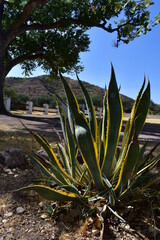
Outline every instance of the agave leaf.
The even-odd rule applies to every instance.
[[[150,101],[150,84],[148,81],[148,84],[146,88],[139,101],[139,103],[136,110],[135,121],[135,138],[137,139],[139,134],[143,127],[146,119],[149,107]]]
[[[56,155],[51,147],[46,144],[46,143],[39,135],[34,133],[35,138],[37,141],[44,149],[47,153],[49,157],[52,162],[53,166],[55,166],[58,171],[64,175],[62,176],[64,176],[69,179],[73,182],[77,184],[79,183],[70,175],[63,169],[60,162],[56,156]]]
[[[66,121],[66,117],[64,111],[63,111],[61,103],[58,101],[57,100],[60,115],[61,123],[63,134],[65,141],[67,149],[68,147],[69,158],[70,156],[71,170],[71,174],[73,178],[75,178],[76,172],[76,162],[75,164],[76,160],[75,159],[77,150],[75,141],[74,140],[74,139],[69,126]]]
[[[131,117],[129,118],[125,127],[124,135],[123,137],[121,149],[119,156],[119,158],[115,168],[114,175],[113,179],[114,178],[116,174],[117,174],[121,167],[121,174],[122,172],[122,163],[124,167],[124,160],[129,147],[130,142],[131,143],[133,132],[135,135],[135,131],[133,131],[133,126],[135,122],[136,115],[136,111],[139,104],[141,97],[142,99],[142,94],[144,89],[145,83],[145,79],[144,77],[144,81],[141,88],[139,92],[132,108],[131,115]],[[135,140],[137,140],[136,138]],[[135,125],[136,127],[136,124]]]
[[[33,133],[34,136],[37,142],[41,145],[48,155],[48,156],[50,159],[53,165],[55,165],[57,168],[62,169],[61,165],[54,152],[50,145],[47,144],[46,141],[44,141],[42,137],[39,135],[35,133]]]
[[[92,100],[83,84],[78,77],[77,75],[77,78],[83,93],[85,101],[87,107],[89,120],[89,124],[93,138],[94,138],[95,142],[97,142],[97,121],[95,111]]]
[[[103,162],[105,150],[106,141],[107,133],[107,127],[108,117],[107,102],[107,93],[106,91],[103,101],[103,116],[102,123],[100,127],[101,131],[100,138],[100,155],[99,153],[100,157],[100,167],[101,167]]]
[[[123,113],[122,103],[121,101],[119,92],[118,87],[116,81],[114,70],[112,64],[111,67],[112,68],[111,77],[107,94],[108,105],[108,109],[107,128],[107,136],[105,150],[105,154],[102,166],[102,171],[107,178],[109,177],[110,172],[112,165],[114,157],[116,153],[118,143],[122,125]]]
[[[100,192],[94,196],[88,199],[89,203],[91,201],[96,201],[103,198],[107,193],[108,195],[108,193],[111,189],[112,188],[108,188]]]
[[[137,174],[137,176],[140,175],[148,170],[151,170],[160,160],[160,154],[158,154],[158,155],[154,157],[150,163],[146,164],[146,166],[145,166],[137,172],[136,176]]]
[[[54,183],[53,180],[46,178],[36,178],[32,180],[31,183],[36,184],[34,183],[39,184],[41,184],[45,182],[47,184],[51,186],[52,185],[53,186],[57,186],[57,183]]]
[[[67,141],[66,130],[66,117],[64,111],[62,107],[62,105],[58,98],[56,100],[57,102],[58,110],[60,118],[61,126],[64,139],[66,145],[67,145]]]
[[[92,181],[90,182],[89,183],[85,191],[83,196],[84,198],[87,197],[87,196],[91,189]]]
[[[110,188],[111,191],[109,193],[109,200],[110,206],[114,206],[116,202],[116,195],[112,185],[109,180],[105,177],[103,177],[103,179],[108,188]]]
[[[77,169],[77,173],[79,180],[77,181],[81,183],[84,179],[86,185],[87,184],[91,181],[91,178],[88,172],[87,168],[85,164],[81,165],[78,161],[77,159],[76,163]]]
[[[89,176],[85,173],[88,173],[88,171],[86,167],[81,171],[81,174],[79,178],[79,182],[81,183],[83,179],[84,179],[87,184],[89,184],[87,183],[91,181],[91,177],[90,179]],[[86,166],[86,165],[85,164],[85,166]]]
[[[85,121],[82,121],[82,122],[76,125],[75,126],[75,133],[77,142],[82,156],[83,160],[87,167],[94,180],[95,186],[96,184],[97,189],[103,189],[103,184],[102,177],[99,164],[98,155],[98,150],[90,132],[90,130],[86,122]],[[81,119],[83,120],[83,118]]]
[[[134,104],[135,105],[135,109],[139,103],[139,101],[141,97],[145,86],[146,80],[145,76],[144,79],[144,80],[141,88],[138,94]],[[134,106],[133,107],[134,109]]]
[[[160,142],[154,146],[149,152],[147,155],[144,155],[145,148],[144,150],[142,147],[143,152],[141,154],[141,158],[139,158],[139,159],[136,166],[136,171],[134,172],[137,172],[141,167],[141,169],[147,164],[148,164],[149,159],[151,163],[152,160],[153,162],[153,158],[151,161],[150,158],[152,155],[152,154],[155,150],[160,144]],[[144,144],[143,148],[145,146]]]
[[[74,201],[78,200],[77,194],[76,196],[74,193],[70,193],[60,190],[56,190],[58,189],[51,188],[47,186],[41,185],[32,185],[30,186],[24,187],[17,190],[15,191],[17,191],[34,190],[39,193],[41,197],[47,200],[60,201]]]
[[[119,219],[123,222],[126,223],[126,221],[115,211],[109,206],[108,205],[108,209]]]
[[[68,84],[61,74],[60,73],[61,80],[63,84],[67,98],[68,102],[69,108],[70,109],[72,114],[74,113],[74,118],[77,119],[79,118],[80,110],[77,99],[76,98],[72,90],[69,86]]]
[[[80,194],[78,190],[75,186],[71,185],[73,186],[69,185],[64,185],[60,187],[64,189],[68,192],[73,193],[76,195],[76,196],[80,198]]]
[[[75,134],[76,140],[78,144],[83,160],[87,167],[94,180],[95,186],[96,184],[97,189],[103,189],[103,184],[102,177],[99,165],[98,154],[98,149],[96,148],[96,144],[93,138],[89,127],[87,122],[83,115],[80,111],[78,103],[76,98],[69,86],[63,77],[61,77],[67,98],[69,107],[71,110],[75,120]]]
[[[135,117],[137,105],[139,104],[139,99],[140,99],[144,89],[145,83],[145,77],[141,88],[139,92],[132,108],[131,115],[131,117],[129,118],[125,127],[124,134],[122,142],[122,145],[120,155],[122,158],[122,154],[124,156],[127,150],[128,146],[130,143],[131,139],[130,134],[131,134],[131,130],[132,130]]]
[[[68,146],[67,144],[70,159],[71,167],[71,175],[74,179],[76,176],[76,162],[77,148],[76,144],[70,129],[68,123],[66,126],[67,134],[67,138]]]
[[[63,163],[64,167],[64,168],[69,175],[71,175],[71,171],[69,163],[69,158],[64,147],[60,144],[58,144],[59,152],[59,154]]]
[[[129,147],[129,148],[125,161],[123,172],[122,172],[120,177],[119,175],[119,180],[118,180],[120,183],[121,188],[123,188],[127,184],[129,179],[131,179],[131,176],[134,170],[136,164],[139,158],[139,144],[137,143],[131,143]],[[115,187],[118,188],[118,187],[119,186]],[[121,176],[121,180],[120,178]]]
[[[102,132],[101,139],[104,143],[105,144],[107,136],[107,124],[108,114],[108,110],[107,95],[108,97],[107,91],[106,91],[103,101],[103,112],[102,127]]]
[[[59,173],[55,167],[54,170],[53,174],[40,162],[35,158],[33,156],[29,155],[30,158],[33,164],[37,166],[42,172],[43,174],[54,181],[60,185],[64,184],[68,184],[68,183],[65,179],[60,172]],[[50,163],[50,167],[52,167],[51,165]]]

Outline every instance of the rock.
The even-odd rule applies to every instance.
[[[48,217],[48,215],[44,213],[42,214],[41,215],[42,220],[43,219],[47,219]]]
[[[7,219],[3,219],[2,222],[3,224],[7,223]]]
[[[4,167],[4,169],[3,169],[5,173],[10,174],[13,172],[8,168]]]
[[[6,151],[0,152],[0,163],[8,167],[9,168],[13,168],[17,167],[21,168],[25,166],[27,162],[26,161],[25,155],[23,151],[20,149],[15,148],[12,148],[8,149],[4,150]]]
[[[42,208],[44,207],[44,202],[41,201],[39,204],[39,207]]]
[[[3,215],[6,217],[10,217],[14,214],[12,212],[8,212],[8,211]]]
[[[21,207],[17,207],[16,209],[16,213],[19,214],[20,214],[24,213],[25,209]]]

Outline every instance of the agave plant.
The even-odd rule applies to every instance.
[[[46,139],[34,133],[32,133],[38,142],[48,154],[50,161],[46,160],[44,164],[34,156],[30,156],[31,161],[40,169],[44,177],[39,183],[22,188],[21,190],[36,190],[43,198],[58,201],[92,201],[105,198],[108,207],[110,207],[131,194],[135,194],[138,189],[147,187],[159,179],[150,179],[148,172],[155,166],[160,159],[160,153],[157,157],[150,158],[150,154],[144,155],[146,144],[140,148],[138,137],[144,125],[149,108],[150,98],[150,83],[148,82],[145,90],[145,79],[136,99],[132,109],[131,115],[126,124],[121,144],[120,141],[120,135],[122,127],[123,115],[123,107],[116,80],[113,66],[111,66],[111,76],[108,89],[105,94],[103,102],[103,116],[101,120],[96,119],[95,111],[92,100],[82,82],[78,78],[78,81],[82,90],[88,112],[88,119],[80,109],[78,102],[70,87],[61,74],[61,78],[67,98],[68,116],[67,120],[62,107],[62,102],[57,95],[57,101],[64,140],[64,144],[59,144],[58,149],[59,153],[58,158]],[[79,163],[78,158],[78,154],[82,156],[83,164]],[[116,153],[120,143],[120,154]]]

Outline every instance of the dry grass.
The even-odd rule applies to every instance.
[[[160,124],[160,115],[147,115],[146,123],[149,123]],[[125,120],[129,120],[127,119],[131,116],[130,115],[129,113],[124,113],[123,119]]]
[[[37,143],[31,135],[30,133],[18,132],[2,130],[0,130],[1,139],[0,150],[1,151],[3,151],[7,149],[8,148],[18,148],[22,149],[25,153],[29,153],[33,151],[37,151],[39,149],[39,145]]]

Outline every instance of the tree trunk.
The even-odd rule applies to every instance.
[[[2,51],[3,47],[0,51],[0,114],[6,114],[7,112],[4,105],[4,97],[3,93],[5,80],[5,70],[4,61],[4,57],[5,53],[3,49]]]
[[[6,113],[7,112],[5,108],[4,103],[3,89],[3,85],[2,81],[4,81],[4,79],[2,79],[1,74],[0,72],[0,114]]]

